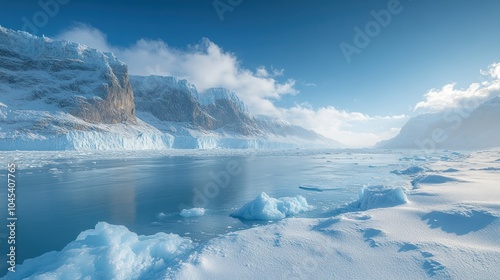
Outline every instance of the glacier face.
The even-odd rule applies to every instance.
[[[321,136],[311,131],[276,120],[251,115],[246,106],[234,93],[222,88],[215,88],[200,92],[189,82],[172,77],[148,76],[149,77],[129,76],[127,66],[111,53],[104,53],[86,46],[66,41],[55,41],[45,37],[36,37],[25,32],[15,31],[0,27],[0,150],[132,150],[180,148],[185,149],[246,148],[340,147],[339,143]]]
[[[498,121],[500,118],[500,97],[497,96],[474,108],[468,109],[463,109],[448,110],[436,113],[420,115],[410,119],[395,138],[378,143],[376,147],[380,148],[401,149],[422,149],[428,151],[433,151],[437,149],[485,149],[500,146],[500,124]]]

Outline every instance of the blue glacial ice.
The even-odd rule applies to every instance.
[[[233,217],[240,218],[246,220],[279,220],[309,210],[310,208],[305,198],[299,195],[295,197],[288,197],[276,198],[270,197],[265,193],[263,192],[254,199],[254,200],[247,203],[231,215]]]

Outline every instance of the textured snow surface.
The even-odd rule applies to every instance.
[[[309,210],[310,208],[305,198],[299,195],[295,197],[290,197],[274,198],[270,197],[264,192],[259,195],[253,201],[249,202],[236,211],[231,216],[247,220],[278,220]]]

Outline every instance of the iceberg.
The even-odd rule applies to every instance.
[[[53,251],[33,259],[28,259],[21,265],[17,267],[15,272],[9,272],[4,279],[24,279],[30,277],[30,279],[159,279],[167,269],[178,262],[178,257],[192,251],[194,246],[191,240],[174,234],[158,233],[151,236],[144,236],[131,232],[124,226],[113,225],[103,222],[99,222],[94,229],[84,231],[73,241],[67,245],[59,252]]]
[[[397,175],[414,175],[420,173],[424,171],[424,168],[423,168],[419,166],[413,166],[403,170],[394,170],[390,172]]]
[[[351,204],[354,208],[361,210],[365,210],[377,208],[383,208],[390,207],[407,203],[408,199],[406,194],[403,188],[392,188],[384,186],[379,185],[375,186],[363,187],[360,192],[358,200]]]
[[[181,216],[186,218],[197,217],[203,216],[205,213],[205,209],[203,208],[193,208],[189,209],[183,209],[180,213]]]
[[[299,195],[295,197],[283,197],[278,199],[270,197],[265,193],[263,192],[256,197],[253,201],[249,202],[231,215],[232,217],[239,218],[246,220],[279,220],[309,210],[310,208],[305,198]]]

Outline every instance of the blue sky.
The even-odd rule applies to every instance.
[[[316,122],[327,122],[331,119],[333,132],[323,133],[332,136],[344,131],[358,132],[375,125],[378,129],[368,132],[366,144],[393,135],[406,119],[400,115],[413,116],[415,104],[424,100],[428,91],[454,82],[459,89],[484,79],[479,71],[500,60],[500,16],[500,2],[495,0],[473,1],[390,0],[358,1],[309,1],[219,0],[126,1],[41,0],[42,3],[58,3],[58,10],[42,24],[34,25],[36,29],[24,28],[39,35],[72,40],[114,52],[128,64],[132,73],[145,74],[171,74],[187,78],[203,90],[205,77],[191,69],[195,66],[182,66],[183,71],[174,69],[176,64],[162,63],[164,59],[182,63],[200,64],[211,81],[220,81],[221,86],[241,91],[242,99],[264,113],[279,108],[295,108],[278,114],[291,121],[300,121],[305,114],[312,117],[325,115]],[[13,29],[23,29],[23,17],[33,24],[43,8],[37,1],[21,1],[4,3],[0,13],[0,25]],[[362,30],[374,20],[373,12],[379,13],[383,10],[392,15],[385,25],[373,30],[370,42],[347,60],[339,46],[343,42],[355,47],[355,26]],[[246,85],[236,85],[234,81],[215,76],[238,72],[233,79],[246,81]],[[153,53],[146,59],[127,58],[144,52],[144,48]],[[228,66],[219,72],[211,71],[212,63]],[[229,7],[221,19],[213,3],[222,8]],[[207,55],[203,61],[195,60],[202,54]],[[158,61],[144,66],[141,61]],[[330,131],[328,127],[321,127],[318,132]],[[207,87],[220,84],[206,82]],[[266,90],[270,93],[257,93],[253,92]],[[399,12],[390,11],[389,5]],[[260,88],[249,85],[260,84]]]

